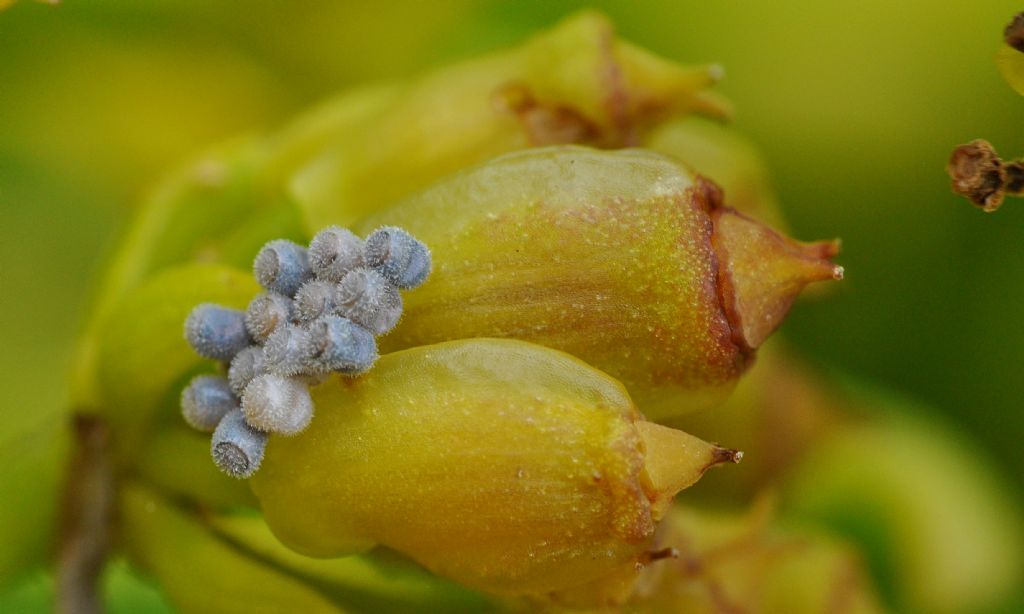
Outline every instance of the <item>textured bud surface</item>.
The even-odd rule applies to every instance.
[[[239,407],[239,401],[232,389],[227,378],[208,375],[201,375],[193,378],[189,385],[183,390],[181,398],[182,415],[186,422],[195,429],[207,432],[212,432],[228,412]]]
[[[507,152],[530,147],[566,143],[619,147],[630,146],[661,118],[676,112],[700,111],[716,117],[727,113],[728,104],[719,97],[709,96],[707,90],[722,74],[719,66],[681,66],[618,39],[608,18],[589,10],[570,17],[518,47],[437,70],[403,85],[377,113],[367,114],[338,143],[298,172],[290,187],[305,216],[307,230],[315,231],[330,223],[348,225],[427,186],[442,177]]]
[[[326,281],[337,282],[341,281],[347,273],[363,265],[363,256],[364,242],[349,230],[338,226],[332,226],[318,232],[313,238],[308,251],[310,264],[314,273],[318,278]]]
[[[312,277],[306,248],[290,241],[279,239],[270,242],[264,246],[256,256],[253,267],[254,273],[260,285],[269,290],[288,296],[294,296],[300,286]]]
[[[200,356],[217,360],[230,361],[236,353],[248,346],[251,342],[245,324],[245,317],[243,312],[208,303],[204,303],[195,307],[185,322],[185,338]]]
[[[291,377],[283,377],[273,374],[265,374],[253,380],[246,389],[242,397],[242,408],[248,425],[260,430],[288,436],[299,433],[308,426],[313,416],[314,408],[307,385],[302,379]]]
[[[337,285],[334,300],[338,314],[368,329],[375,335],[381,335],[391,331],[401,318],[403,306],[402,298],[397,288],[376,270],[363,268],[351,272]]]
[[[722,209],[719,190],[662,155],[636,150],[606,152],[577,147],[552,147],[509,154],[462,172],[359,224],[360,231],[397,223],[432,247],[435,271],[421,288],[405,297],[405,315],[394,331],[380,341],[383,352],[451,339],[479,337],[507,337],[531,341],[571,353],[623,382],[646,416],[656,420],[715,405],[725,397],[753,358],[752,346],[734,334],[735,315],[748,307],[743,322],[770,321],[758,331],[758,338],[779,323],[783,309],[804,284],[832,263],[792,268],[793,252],[773,248],[778,243],[764,234],[746,252],[753,261],[761,257],[765,274],[756,295],[778,297],[773,301],[752,301],[733,309],[721,271],[736,271],[736,289],[748,281],[752,267],[729,268],[728,255],[716,250],[713,212]]]
[[[211,454],[216,465],[225,473],[236,478],[248,478],[258,470],[262,461],[267,440],[267,434],[254,429],[246,423],[241,410],[236,409],[225,415],[214,432],[211,442]]]
[[[315,556],[343,556],[381,544],[404,553],[434,571],[472,587],[505,594],[538,594],[586,582],[636,558],[648,547],[661,506],[683,485],[691,483],[708,467],[720,462],[714,447],[665,426],[652,439],[637,425],[641,418],[619,382],[561,352],[513,340],[474,339],[422,347],[383,356],[373,370],[358,379],[333,377],[313,390],[320,413],[307,430],[295,438],[271,438],[264,467],[251,483],[274,533],[293,549]],[[693,453],[676,453],[682,445]]]
[[[293,305],[292,299],[276,292],[263,292],[251,301],[247,308],[245,321],[247,329],[253,339],[260,343],[265,342],[270,335],[280,326],[287,324],[292,317]]]

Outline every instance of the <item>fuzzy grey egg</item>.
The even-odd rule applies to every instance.
[[[313,372],[315,369],[311,362],[314,351],[314,346],[309,333],[306,329],[300,326],[290,324],[279,328],[269,337],[263,348],[263,360],[266,371],[283,376],[299,375]]]
[[[335,302],[337,314],[349,319],[367,329],[375,335],[382,335],[393,329],[402,315],[403,305],[401,296],[396,287],[375,270],[363,268],[351,272],[337,285]]]
[[[263,343],[278,327],[288,324],[293,314],[293,302],[291,298],[275,292],[265,292],[258,295],[249,303],[245,316],[245,325],[251,337],[258,343]]]
[[[253,428],[246,422],[241,409],[236,409],[225,415],[214,431],[211,442],[211,455],[217,467],[227,475],[241,479],[250,477],[258,470],[263,458],[267,440],[267,434]]]
[[[366,265],[375,269],[399,289],[412,289],[424,283],[431,271],[432,261],[430,252],[426,245],[401,228],[390,226],[376,229],[366,240],[364,256]]]
[[[330,313],[336,308],[336,283],[319,279],[307,281],[297,292],[294,303],[296,320],[300,322],[309,322],[325,314]]]
[[[242,350],[232,359],[228,371],[228,381],[232,391],[235,395],[240,396],[251,380],[266,372],[263,357],[263,347],[256,345],[252,345]]]
[[[205,375],[200,375],[193,378],[182,392],[181,399],[181,409],[183,418],[192,427],[203,432],[212,432],[223,417],[230,411],[239,407],[239,400],[231,388],[227,379],[221,376]]]
[[[313,416],[314,406],[306,383],[296,377],[284,377],[273,374],[265,374],[253,380],[246,389],[242,398],[242,410],[249,425],[257,429],[287,436],[298,434],[308,426]]]
[[[221,361],[229,361],[240,351],[252,343],[245,324],[245,314],[239,310],[232,309],[209,303],[205,303],[197,306],[192,310],[185,322],[185,339],[200,356]]]
[[[269,242],[263,246],[254,261],[254,273],[257,280],[264,288],[290,297],[294,295],[302,284],[311,279],[313,275],[309,263],[307,249],[291,241],[280,239]]]
[[[308,249],[310,265],[315,275],[321,280],[333,282],[339,282],[350,271],[363,265],[363,259],[364,241],[349,230],[338,226],[330,226],[317,233],[312,240]]]
[[[378,356],[375,338],[371,332],[348,319],[334,315],[327,315],[310,324],[309,333],[314,346],[313,362],[325,371],[335,371],[350,375],[360,374],[370,369]]]

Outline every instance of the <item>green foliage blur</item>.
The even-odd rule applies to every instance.
[[[781,333],[815,363],[907,394],[941,412],[941,419],[972,435],[1024,490],[1024,377],[1024,322],[1014,316],[1024,311],[1024,207],[1011,199],[997,214],[982,214],[950,191],[944,165],[954,145],[985,137],[1006,157],[1024,156],[1024,100],[1001,80],[993,60],[1005,23],[1022,7],[1006,0],[944,2],[866,0],[855,5],[801,0],[604,2],[435,0],[246,2],[69,0],[54,6],[22,0],[0,13],[0,276],[5,291],[0,306],[0,444],[56,437],[55,428],[66,411],[64,378],[75,334],[85,317],[93,282],[116,236],[149,186],[191,153],[232,136],[275,128],[297,111],[350,84],[411,74],[438,63],[513,44],[579,7],[594,6],[608,13],[624,36],[670,58],[690,63],[721,62],[728,76],[719,88],[737,104],[735,124],[762,148],[793,234],[801,239],[842,236],[846,279],[837,291],[801,302]],[[129,573],[115,571],[128,603],[158,603]],[[46,586],[30,584],[6,604],[43,603]],[[49,462],[18,452],[16,469]],[[0,475],[0,489],[32,488]]]

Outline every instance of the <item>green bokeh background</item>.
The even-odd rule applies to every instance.
[[[614,19],[625,37],[676,60],[722,63],[728,76],[719,88],[737,103],[736,123],[763,149],[795,236],[808,239],[842,236],[847,277],[838,291],[795,308],[783,333],[812,360],[904,392],[934,407],[984,446],[1024,488],[1024,419],[1020,411],[1024,382],[1024,205],[1011,201],[998,213],[985,216],[951,193],[944,167],[953,145],[986,137],[1006,156],[1024,155],[1024,100],[1003,83],[992,60],[1004,25],[1021,6],[1002,0],[948,2],[868,0],[854,4],[798,0],[611,2],[511,1],[267,2],[67,0],[57,7],[23,1],[0,13],[0,364],[0,442],[58,421],[64,402],[63,375],[102,260],[147,187],[191,152],[240,132],[269,130],[328,93],[367,79],[405,75],[445,61],[512,44],[580,6],[600,7]]]

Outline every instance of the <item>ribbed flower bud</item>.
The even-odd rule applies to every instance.
[[[245,317],[243,312],[208,303],[204,303],[194,308],[185,322],[185,336],[187,341],[198,354],[206,358],[224,361],[230,361],[236,353],[248,346],[251,341],[245,325]]]
[[[309,229],[318,229],[328,224],[348,225],[425,187],[441,177],[507,152],[530,147],[569,143],[611,147],[633,146],[664,117],[696,111],[717,117],[728,114],[728,104],[707,90],[722,76],[718,65],[684,66],[659,57],[618,38],[609,19],[590,10],[572,16],[516,48],[444,67],[388,91],[364,90],[352,93],[344,103],[351,125],[339,128],[340,138],[298,172],[291,182],[292,192],[302,208]],[[378,107],[366,111],[369,99]]]
[[[403,320],[380,344],[383,352],[450,339],[510,336],[569,352],[621,380],[649,419],[665,419],[721,402],[752,360],[757,346],[780,324],[793,299],[809,281],[840,278],[843,270],[828,260],[837,251],[834,242],[803,244],[789,239],[723,205],[718,188],[661,155],[637,150],[606,152],[577,147],[553,147],[513,153],[462,172],[359,224],[356,230],[367,231],[385,225],[399,225],[432,247],[435,269],[426,285],[406,296]]]
[[[619,382],[566,354],[515,340],[473,339],[417,348],[382,356],[373,370],[355,380],[333,377],[312,391],[320,413],[305,432],[293,438],[271,438],[264,466],[251,482],[270,527],[283,542],[302,553],[320,557],[342,556],[382,545],[406,554],[434,572],[479,589],[502,594],[543,594],[585,583],[646,556],[658,521],[677,491],[694,483],[709,466],[737,460],[739,454],[709,444],[680,431],[644,422]]]
[[[674,559],[639,570],[622,570],[636,581],[636,590],[617,594],[605,592],[602,605],[624,605],[623,611],[639,614],[660,614],[668,612],[684,612],[688,614],[720,614],[725,612],[804,613],[844,612],[850,614],[880,614],[885,611],[864,560],[851,545],[824,531],[789,527],[773,519],[770,508],[763,500],[745,515],[720,510],[702,511],[676,506],[665,520],[658,542],[663,551]],[[612,584],[594,584],[561,596],[563,600],[588,605]]]
[[[363,258],[364,242],[349,230],[338,226],[331,226],[315,234],[310,244],[308,252],[311,267],[317,278],[325,281],[340,282],[348,272],[363,266]]]
[[[189,385],[182,391],[181,402],[182,416],[189,425],[200,431],[211,432],[215,429],[225,414],[239,407],[239,401],[229,384],[228,379],[220,376],[200,375],[192,379]]]
[[[246,422],[240,409],[235,409],[224,416],[214,432],[211,442],[211,455],[217,467],[230,476],[241,479],[250,477],[258,470],[262,461],[267,440],[267,434],[254,429]]]
[[[288,240],[275,240],[266,244],[256,256],[253,267],[254,273],[258,282],[266,289],[287,296],[294,296],[301,285],[314,276],[311,271],[306,248]]]
[[[306,428],[312,419],[314,408],[308,387],[302,379],[294,377],[284,377],[273,374],[265,374],[256,378],[247,386],[242,397],[242,410],[249,425],[259,430],[288,436],[297,434]]]
[[[403,306],[402,298],[397,288],[387,279],[375,270],[363,268],[350,272],[336,288],[333,303],[338,314],[368,329],[375,335],[381,335],[391,331],[401,318]]]

